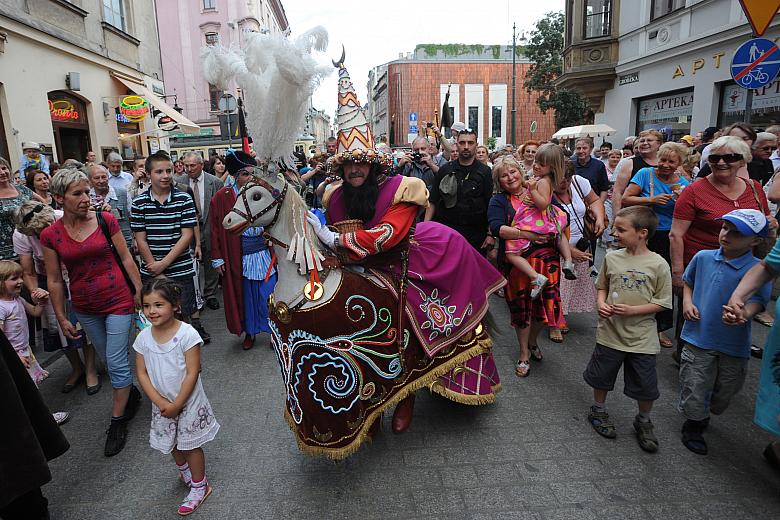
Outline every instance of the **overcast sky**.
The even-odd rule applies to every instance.
[[[398,58],[399,53],[412,52],[418,43],[446,44],[451,43],[492,45],[497,44],[511,44],[513,21],[517,24],[518,38],[521,32],[532,30],[536,21],[547,12],[564,10],[564,0],[451,0],[444,2],[401,0],[386,0],[382,2],[367,2],[363,0],[327,0],[320,2],[305,0],[290,0],[283,2],[293,37],[317,25],[323,25],[329,33],[330,46],[326,54],[317,54],[317,58],[324,62],[339,58],[343,43],[346,50],[346,64],[362,105],[366,103],[366,83],[370,69]],[[314,106],[332,117],[336,107],[337,77],[335,73],[327,78],[314,95]]]

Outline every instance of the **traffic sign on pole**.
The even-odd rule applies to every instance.
[[[780,8],[780,0],[739,0],[745,14],[754,31],[754,36],[762,36],[769,26],[772,20]]]
[[[772,83],[780,70],[780,49],[773,41],[763,38],[754,38],[740,45],[735,52],[730,65],[731,76],[738,85],[748,89],[755,89]]]
[[[418,114],[415,112],[410,112],[409,117],[409,122],[412,123],[416,123],[418,120]]]

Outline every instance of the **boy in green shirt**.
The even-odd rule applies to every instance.
[[[664,258],[648,249],[647,242],[656,230],[658,219],[651,209],[643,206],[632,206],[621,210],[615,217],[613,234],[618,244],[625,248],[607,253],[596,282],[599,319],[597,343],[590,361],[583,374],[585,380],[593,389],[595,399],[588,418],[596,433],[608,438],[616,438],[615,428],[605,408],[605,402],[608,392],[614,389],[614,384],[621,366],[624,370],[624,394],[638,402],[639,412],[633,424],[640,447],[647,452],[657,452],[658,445],[649,416],[653,403],[659,396],[656,371],[656,355],[660,349],[655,317],[656,312],[672,308],[672,285],[669,265]]]

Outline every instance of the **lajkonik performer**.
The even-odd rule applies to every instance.
[[[431,357],[475,327],[487,312],[487,296],[505,284],[503,277],[456,232],[445,226],[432,222],[415,223],[428,204],[428,192],[423,181],[415,177],[386,176],[388,162],[385,156],[373,149],[373,138],[361,110],[347,71],[342,61],[339,66],[338,150],[332,161],[332,171],[344,180],[339,186],[326,190],[323,200],[328,221],[337,231],[321,226],[313,214],[309,219],[321,240],[347,263],[369,265],[392,288],[393,280],[401,278],[399,254],[408,248],[407,294],[406,318],[426,353]],[[469,403],[491,402],[499,380],[491,354],[486,354],[467,370],[473,379],[464,385],[445,376],[432,389],[458,401]],[[398,404],[393,417],[392,428],[397,434],[407,429],[412,419],[414,396],[413,392]]]
[[[259,161],[253,176],[240,191],[232,210],[222,221],[226,229],[237,233],[260,227],[276,258],[278,281],[268,303],[272,343],[277,356],[285,392],[285,417],[303,451],[339,460],[355,452],[374,432],[383,413],[403,401],[393,421],[396,432],[407,428],[411,419],[414,391],[424,387],[464,404],[493,403],[500,381],[491,352],[491,340],[483,323],[487,310],[487,295],[504,285],[504,279],[455,232],[436,223],[421,223],[414,229],[415,218],[427,204],[427,191],[421,180],[385,176],[391,160],[373,148],[373,140],[342,59],[339,64],[339,150],[333,158],[335,170],[345,181],[327,192],[328,218],[338,231],[323,226],[307,209],[302,198],[288,185],[276,164],[292,151],[313,85],[325,74],[309,55],[312,47],[324,49],[324,30],[316,29],[292,41],[273,35],[247,34],[243,53],[212,46],[204,52],[204,70],[216,71],[205,78],[212,83],[236,79],[254,105],[248,108],[247,122]]]

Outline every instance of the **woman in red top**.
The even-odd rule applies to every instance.
[[[682,276],[687,265],[697,252],[719,248],[719,234],[722,224],[719,219],[727,213],[737,208],[757,209],[767,215],[770,221],[770,227],[776,228],[777,222],[770,216],[766,196],[759,182],[736,176],[738,172],[752,159],[750,148],[741,138],[732,136],[723,136],[714,141],[710,147],[710,154],[707,160],[713,172],[687,187],[680,195],[675,205],[671,230],[669,235],[673,286],[679,291],[683,285]],[[676,329],[678,341],[678,357],[681,347],[679,336],[683,321],[679,312]],[[682,310],[681,300],[677,308]]]
[[[74,338],[78,335],[65,310],[64,291],[61,263],[65,266],[69,275],[71,303],[79,321],[107,367],[113,388],[112,418],[104,453],[107,457],[119,453],[126,442],[126,422],[134,415],[140,400],[140,393],[134,386],[128,358],[128,342],[135,304],[139,300],[141,284],[139,272],[129,252],[117,221],[108,211],[101,214],[107,225],[111,241],[134,285],[132,293],[91,207],[88,179],[84,173],[75,169],[61,169],[51,183],[52,195],[63,210],[64,216],[41,233],[40,239],[43,249],[50,294],[56,315],[64,335]]]

